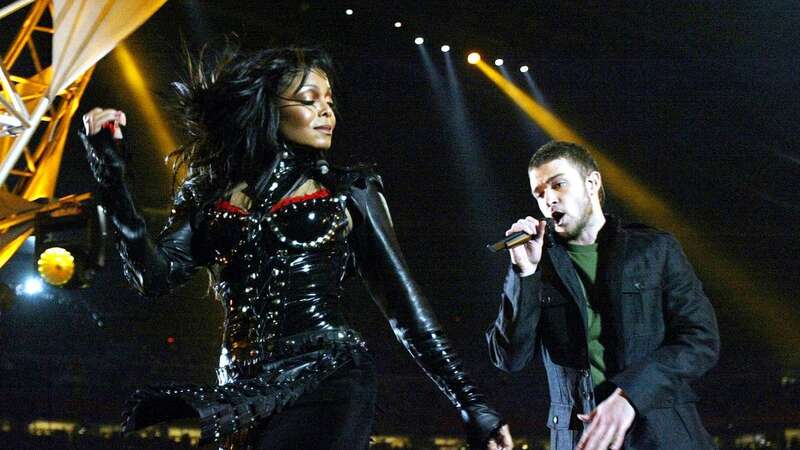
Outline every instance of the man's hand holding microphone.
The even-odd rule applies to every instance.
[[[531,275],[535,272],[542,257],[546,224],[546,220],[538,220],[530,216],[516,222],[505,232],[506,236],[521,232],[528,234],[532,237],[522,244],[514,246],[508,248],[512,263],[523,277]]]

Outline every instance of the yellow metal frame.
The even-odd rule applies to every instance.
[[[73,118],[93,71],[92,67],[49,102],[46,97],[52,71],[52,61],[40,51],[37,42],[43,39],[52,39],[54,32],[51,22],[53,7],[52,0],[20,0],[0,9],[0,26],[13,14],[18,14],[27,9],[27,14],[15,38],[0,61],[0,114],[10,120],[16,119],[20,125],[12,134],[0,137],[0,161],[3,165],[13,164],[7,178],[0,181],[0,189],[29,201],[45,198],[50,202],[54,194],[63,153]],[[20,237],[30,235],[36,210],[0,218],[0,235],[10,231],[11,225],[29,225]],[[15,239],[0,250],[0,268],[4,265],[18,249],[25,239]],[[20,156],[14,161],[10,150],[23,137],[28,139]],[[77,196],[70,196],[69,201],[84,200],[91,197],[87,193]],[[46,208],[60,207],[62,201],[56,200]],[[29,58],[24,65],[20,63],[22,57]],[[30,111],[37,106],[43,111]],[[39,127],[42,122],[47,126]]]

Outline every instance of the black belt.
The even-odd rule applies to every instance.
[[[286,359],[316,351],[340,348],[361,348],[366,351],[366,344],[358,332],[347,328],[339,329],[314,330],[274,339],[268,341],[252,343],[250,348],[256,350],[255,355],[250,357],[232,361],[226,365],[217,369],[219,384],[225,384],[238,378],[249,378],[260,375],[266,365]]]

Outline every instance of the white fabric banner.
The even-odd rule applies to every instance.
[[[47,97],[51,100],[60,92],[108,53],[121,41],[140,26],[162,6],[167,0],[53,0],[54,9],[53,14],[54,31],[52,55],[53,77]]]

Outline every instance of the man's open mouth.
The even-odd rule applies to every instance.
[[[556,225],[560,225],[561,220],[562,220],[565,215],[565,213],[558,211],[553,211],[551,214],[554,222]]]

